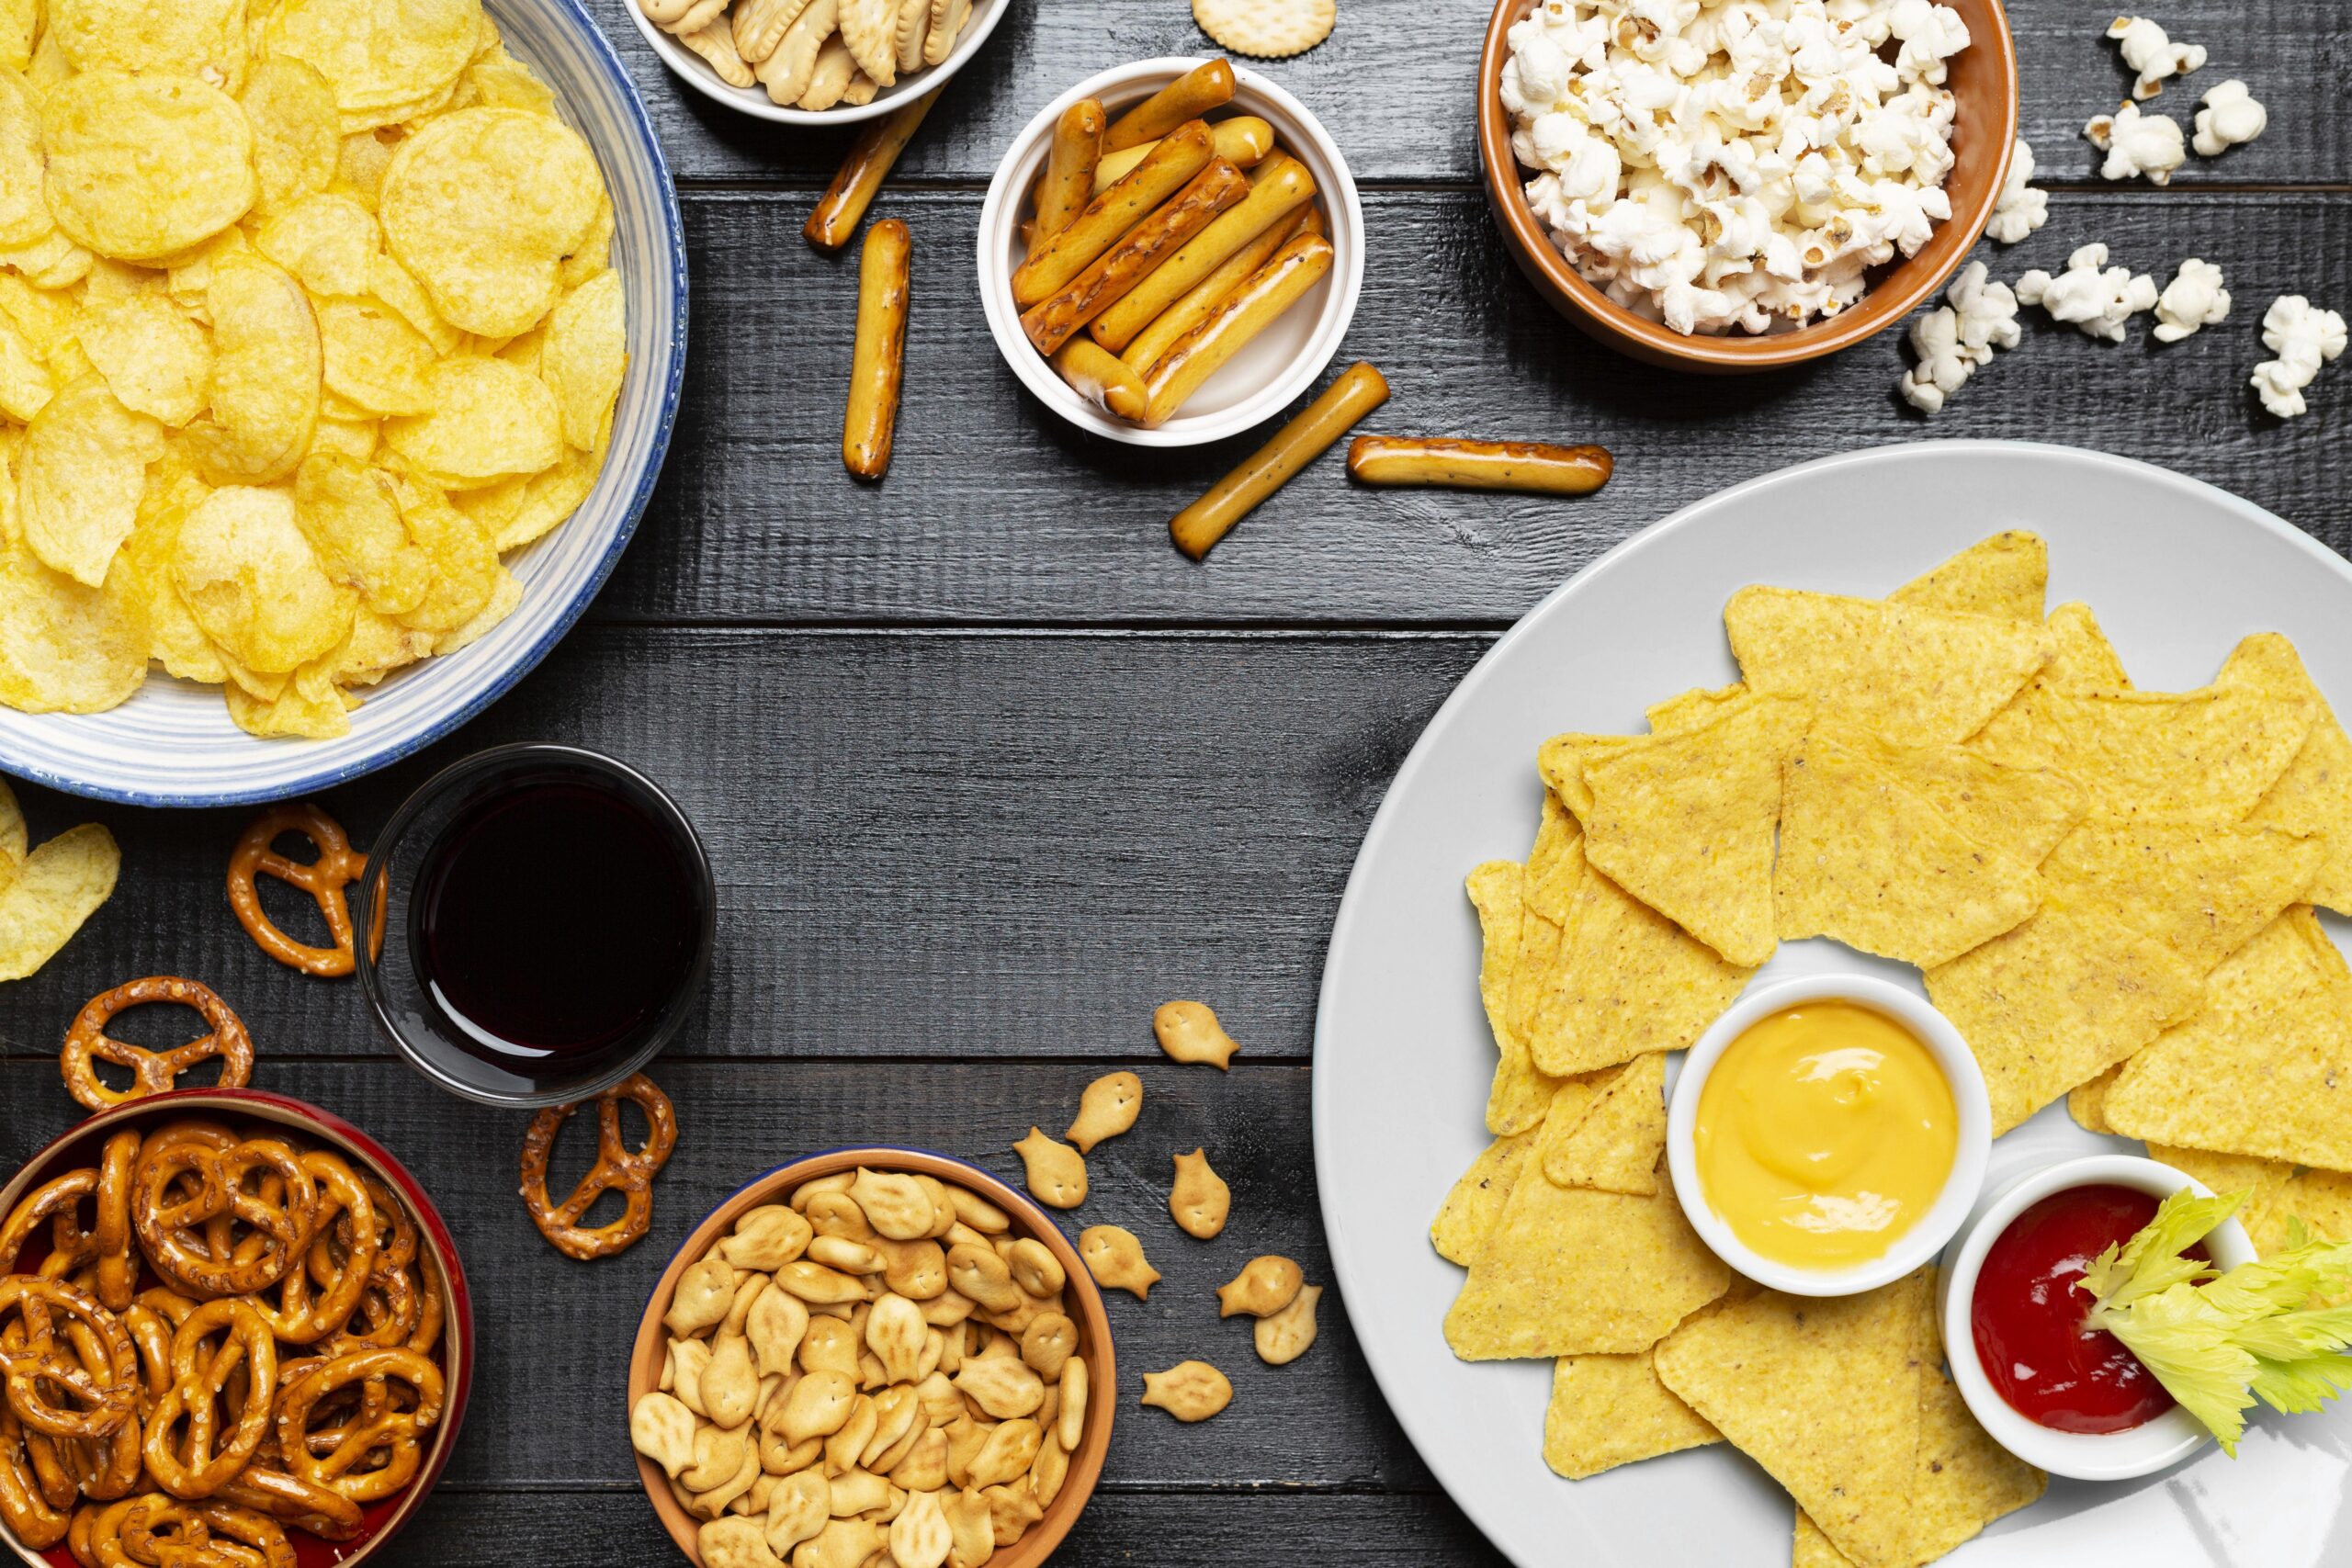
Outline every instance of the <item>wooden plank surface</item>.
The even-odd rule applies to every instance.
[[[1345,0],[1330,41],[1293,61],[1247,63],[1294,93],[1333,133],[1360,181],[1473,182],[1479,178],[1475,132],[1476,70],[1489,7],[1465,0],[1436,11],[1418,0]],[[1004,0],[1013,7],[984,49],[953,82],[901,165],[910,179],[985,184],[1026,121],[1075,82],[1110,66],[1164,54],[1216,53],[1182,0]],[[2341,51],[2313,45],[2342,31],[2337,0],[2177,0],[2157,14],[2176,40],[2207,45],[2211,60],[2202,71],[2171,85],[2151,107],[2188,124],[2199,95],[2219,80],[2237,75],[2272,111],[2264,139],[2214,162],[2191,158],[2174,184],[2342,183],[2352,179],[2352,141],[2340,104]],[[632,0],[588,0],[644,94],[674,170],[684,178],[822,185],[838,162],[850,132],[775,126],[712,104],[673,77],[622,11]],[[2019,55],[2022,128],[2052,182],[2097,182],[2098,154],[2080,132],[2089,116],[2114,108],[2132,83],[2103,28],[2115,13],[2057,0],[2032,0],[2008,7]]]
[[[743,192],[692,196],[686,207],[696,297],[687,400],[653,510],[595,613],[655,621],[1506,625],[1566,577],[1644,525],[1726,486],[1797,462],[1868,445],[1944,437],[2038,439],[2100,447],[2181,470],[2255,500],[2340,547],[2352,544],[2352,520],[2339,503],[2344,421],[2352,418],[2352,371],[2333,367],[2311,390],[2316,415],[2283,423],[2265,412],[2245,382],[2263,357],[2258,320],[2278,293],[2352,299],[2352,194],[2098,194],[2055,197],[2049,224],[2020,246],[1979,248],[1999,277],[2063,265],[2071,249],[2095,239],[2161,283],[2191,254],[2222,265],[2236,301],[2232,318],[2174,346],[2153,344],[2143,317],[2126,345],[2103,344],[2026,310],[2026,342],[1979,375],[1932,421],[1902,404],[1894,386],[1911,358],[1895,331],[1826,361],[1757,377],[1702,378],[1634,364],[1592,344],[1545,307],[1514,270],[1476,195],[1395,191],[1369,196],[1365,293],[1340,357],[1379,364],[1395,392],[1364,430],[1600,442],[1620,460],[1611,485],[1587,500],[1367,489],[1349,479],[1337,452],[1303,473],[1199,565],[1168,544],[1165,521],[1263,438],[1263,432],[1193,450],[1152,451],[1112,444],[1066,426],[1018,386],[981,318],[971,265],[977,195],[887,191],[876,209],[906,217],[916,233],[906,389],[892,470],[878,486],[852,480],[837,458],[855,297],[854,261],[817,255],[797,236],[809,197]],[[2000,498],[2005,522],[2031,523],[2030,498]]]

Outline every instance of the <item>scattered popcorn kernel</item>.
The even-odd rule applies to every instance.
[[[2160,292],[2151,275],[2132,273],[2126,266],[2108,266],[2109,249],[2101,243],[2081,246],[2070,256],[2066,268],[2055,276],[2037,268],[2020,276],[2014,291],[2019,304],[2039,305],[2055,321],[2075,325],[2086,334],[2112,344],[2123,341],[2131,316],[2155,309]]]
[[[2208,51],[2200,45],[2173,44],[2165,29],[2151,18],[2118,16],[2106,30],[2108,39],[2118,40],[2124,63],[2138,74],[2132,94],[2136,100],[2157,96],[2165,79],[2195,71],[2204,65]]]
[[[2202,157],[2216,157],[2231,147],[2252,142],[2267,130],[2268,117],[2263,105],[2253,97],[2243,80],[2231,77],[2207,91],[2195,116],[2194,149]]]
[[[2172,281],[2165,286],[2156,304],[2157,325],[2154,329],[2154,338],[2166,343],[2177,342],[2226,318],[2231,308],[2231,297],[2224,287],[2222,268],[2196,257],[2184,260]]]
[[[2250,381],[2267,411],[2279,419],[2297,418],[2308,411],[2301,390],[2312,382],[2323,365],[2339,358],[2346,345],[2346,322],[2337,310],[2314,309],[2305,296],[2281,296],[2270,308],[2263,319],[2263,343],[2278,357],[2258,364]]]
[[[2030,146],[2021,138],[2015,141],[2012,157],[1994,213],[1985,229],[1988,236],[2000,244],[2016,244],[2047,222],[2048,193],[2030,185],[2037,167]]]
[[[2183,131],[2177,123],[2161,115],[2143,115],[2136,103],[2125,102],[2114,115],[2098,115],[2086,122],[2084,134],[2107,155],[2101,168],[2102,178],[2116,182],[2142,175],[2156,186],[2168,185],[2172,172],[2186,160]]]

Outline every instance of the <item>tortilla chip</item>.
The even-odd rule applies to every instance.
[[[2324,981],[2235,1006],[2214,1006],[2174,1030],[2127,1064],[2106,1097],[2105,1118],[2118,1132],[2154,1143],[2290,1161],[2352,1173],[2352,987]]]
[[[1536,1067],[1559,1078],[1623,1063],[1648,1053],[1688,1047],[1736,996],[1753,970],[1732,964],[1589,865],[1578,880],[1549,987],[1524,1033]]]
[[[2053,891],[2031,919],[1955,960],[1925,972],[1928,997],[1969,1042],[1986,1080],[1996,1137],[2075,1087],[2122,1060],[2197,1009],[2203,998],[2197,973],[2165,946],[2102,916],[2084,913]]]
[[[1795,1510],[1795,1522],[1792,1558],[1792,1568],[1850,1568],[1849,1562],[1813,1520],[1800,1505]]]
[[[1725,608],[1725,624],[1747,683],[1757,692],[1812,698],[1822,708],[1905,746],[1965,740],[2005,705],[2050,657],[2055,641],[2046,627],[1935,608],[1753,585],[1736,592]]]
[[[1589,813],[1593,798],[1583,775],[1587,765],[1611,756],[1645,738],[1602,734],[1570,733],[1551,738],[1538,750],[1538,769],[1547,786],[1567,810],[1580,819]]]
[[[1520,952],[1524,877],[1520,863],[1495,860],[1475,868],[1466,880],[1467,893],[1478,914],[1482,933],[1480,995],[1491,1033],[1498,1051],[1486,1116],[1488,1131],[1499,1136],[1531,1130],[1540,1122],[1555,1085],[1535,1070],[1510,1014],[1512,985]]]
[[[2352,913],[2352,740],[2314,686],[2310,694],[2315,719],[2302,748],[2247,818],[2248,824],[2271,826],[2325,838],[2329,846],[2328,857],[2308,895],[2312,902],[2341,913]]]
[[[1807,716],[1801,704],[1762,700],[1737,706],[1712,725],[1669,736],[1639,738],[1612,755],[1587,760],[1583,774],[1592,803],[1582,814],[1588,863],[1735,964],[1754,967],[1770,956],[1774,943],[1771,894],[1774,826],[1779,810],[1781,759],[1796,741]]]
[[[1863,730],[1832,722],[1816,725],[1815,731],[1876,762],[1899,783],[1927,799],[1964,835],[2031,868],[2038,865],[2085,816],[2087,805],[2082,788],[2060,769],[2010,767],[1963,746],[1896,747]]]
[[[1445,1337],[1457,1356],[1465,1360],[1637,1352],[1652,1345],[1699,1307],[1721,1295],[1730,1283],[1730,1271],[1691,1231],[1662,1170],[1658,1195],[1645,1198],[1555,1185],[1523,1169],[1510,1190],[1502,1214],[1479,1248],[1464,1286],[1445,1318]]]
[[[1568,1479],[1581,1479],[1621,1465],[1721,1441],[1721,1434],[1657,1380],[1650,1349],[1629,1354],[1562,1357],[1555,1360],[1552,1393],[1544,1421],[1544,1458],[1551,1469]]]
[[[1450,1190],[1430,1229],[1431,1244],[1442,1257],[1466,1268],[1476,1257],[1478,1247],[1499,1216],[1525,1158],[1534,1149],[1538,1132],[1533,1129],[1497,1139],[1483,1151]]]
[[[1557,981],[1562,956],[1563,924],[1584,874],[1581,830],[1556,798],[1547,792],[1543,804],[1541,823],[1524,871],[1518,957],[1511,966],[1510,1026],[1522,1042],[1530,1040],[1538,1008]]]
[[[2078,909],[2123,922],[2161,942],[2200,974],[2209,972],[2299,900],[2326,857],[2325,842],[2272,829],[2137,821],[2084,824],[2062,841],[2042,867],[2043,876]]]
[[[2130,692],[2132,684],[2088,606],[2073,601],[2051,611],[2047,624],[2055,642],[2052,659],[2034,678],[1969,741],[1969,747],[1992,759],[2021,769],[2061,767],[2067,744],[2046,699],[2052,693]]]
[[[1657,1192],[1657,1169],[1664,1154],[1666,1118],[1662,1054],[1652,1052],[1616,1070],[1580,1118],[1557,1129],[1547,1120],[1541,1156],[1544,1175],[1555,1183],[1640,1196]]]
[[[1922,1380],[1928,1364],[1921,1340],[1931,1272],[1923,1269],[1879,1290],[1840,1298],[1800,1298],[1771,1292],[1685,1323],[1657,1347],[1654,1365],[1664,1384],[1780,1482],[1857,1568],[1908,1568],[1909,1500],[1921,1438]]]
[[[1666,734],[1700,727],[1722,716],[1724,705],[1749,694],[1745,682],[1735,682],[1718,688],[1694,688],[1646,708],[1645,718],[1653,733]]]
[[[2038,624],[2042,619],[2048,572],[2047,545],[2037,534],[2011,529],[1979,541],[1894,591],[1888,598],[1895,602]]]
[[[2030,866],[1971,838],[1923,795],[1903,785],[1878,758],[1848,747],[1827,732],[1816,732],[1786,765],[1774,892],[1778,932],[1784,940],[1826,935],[1857,949],[1928,967],[1947,963],[2027,920],[2041,901],[2041,883]]]
[[[2106,1119],[2104,1108],[2106,1097],[2123,1065],[2117,1064],[2067,1092],[2068,1113],[2086,1131],[2105,1134],[2115,1131]]]

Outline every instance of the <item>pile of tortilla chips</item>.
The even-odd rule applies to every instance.
[[[474,0],[30,0],[0,6],[0,704],[27,712],[93,713],[123,703],[156,668],[221,688],[233,722],[255,736],[339,737],[362,690],[404,665],[466,646],[515,608],[523,587],[500,558],[559,525],[587,498],[602,462],[627,359],[623,286],[608,263],[615,213],[594,152]]]
[[[2245,1222],[2266,1254],[2301,1232],[2352,1236],[2352,977],[2312,908],[2352,913],[2352,744],[2282,636],[2246,637],[2206,688],[2175,694],[2136,691],[2086,605],[2043,610],[2048,560],[2040,537],[2012,531],[1986,539],[1880,600],[1755,586],[1733,595],[1724,621],[1743,680],[1660,702],[1644,736],[1561,734],[1540,748],[1544,815],[1526,863],[1487,862],[1467,878],[1484,935],[1480,993],[1499,1053],[1486,1117],[1495,1141],[1453,1187],[1431,1230],[1438,1252],[1469,1270],[1444,1330],[1462,1359],[1555,1358],[1544,1457],[1566,1477],[1728,1438],[1785,1485],[1797,1502],[1795,1562],[1915,1568],[2041,1495],[2044,1480],[1985,1438],[1940,1370],[1930,1270],[1860,1297],[1801,1301],[1738,1281],[1686,1225],[1664,1168],[1663,1053],[1690,1045],[1783,940],[1820,936],[1921,968],[1928,994],[1977,1055],[2001,1134],[2063,1096],[2086,1128],[2133,1136],[2217,1190],[2252,1189]]]

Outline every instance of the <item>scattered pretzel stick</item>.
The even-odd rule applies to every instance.
[[[1351,446],[1348,459],[1349,473],[1365,483],[1386,486],[1430,486],[1569,495],[1587,495],[1606,484],[1613,468],[1610,452],[1597,446],[1566,446],[1535,442],[1493,442],[1374,435],[1358,437]]]
[[[1343,372],[1325,391],[1284,425],[1272,439],[1170,521],[1170,535],[1178,547],[1198,561],[1249,513],[1333,444],[1353,424],[1386,400],[1390,390],[1380,372],[1368,362],[1359,361]]]
[[[871,479],[882,478],[889,464],[903,375],[903,348],[907,323],[910,237],[906,224],[894,218],[878,221],[866,236],[861,258],[859,304],[842,449],[845,465],[854,476]]]
[[[832,253],[846,245],[885,178],[944,89],[937,89],[910,100],[890,114],[870,122],[853,144],[834,177],[804,225],[804,238],[820,249]]]

